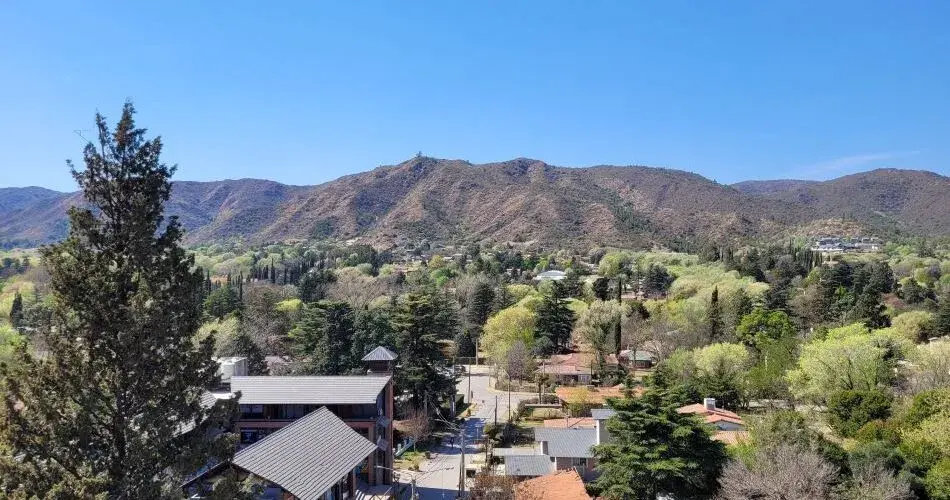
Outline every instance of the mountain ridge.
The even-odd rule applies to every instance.
[[[255,242],[316,238],[356,239],[382,247],[418,240],[472,240],[502,242],[536,242],[546,245],[569,246],[613,245],[634,246],[668,245],[700,241],[734,241],[781,238],[835,228],[875,234],[950,235],[950,178],[926,171],[879,169],[825,181],[775,180],[721,184],[690,171],[641,166],[559,167],[528,158],[482,164],[417,156],[398,164],[379,167],[315,185],[290,185],[264,179],[245,178],[216,181],[176,181],[166,213],[178,216],[187,231],[186,243],[199,244],[234,238]],[[64,210],[83,201],[80,194],[33,188],[0,188],[0,246],[31,246],[61,239],[68,227]]]

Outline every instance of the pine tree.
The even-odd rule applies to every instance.
[[[656,390],[649,390],[639,397],[628,394],[622,399],[608,399],[608,405],[618,413],[605,423],[612,439],[594,447],[594,454],[599,460],[598,470],[601,474],[592,485],[603,497],[652,500],[662,496],[689,498],[704,497],[715,490],[718,475],[728,458],[723,444],[711,439],[712,430],[694,415],[678,413],[679,401],[667,394]]]
[[[427,291],[423,293],[416,292],[408,294],[394,315],[393,322],[397,352],[400,358],[400,366],[396,374],[396,386],[397,390],[408,395],[412,406],[417,409],[425,407],[432,409],[450,397],[455,392],[455,381],[453,376],[447,375],[449,363],[439,344],[440,336],[437,332],[440,312],[433,297],[433,292]]]
[[[935,329],[938,336],[950,335],[950,291],[942,296],[935,321]]]
[[[0,426],[1,496],[128,499],[160,498],[165,487],[177,488],[179,475],[233,452],[233,434],[207,432],[212,428],[223,428],[225,413],[234,409],[233,403],[222,401],[207,409],[200,404],[204,392],[221,382],[213,359],[213,337],[196,344],[192,338],[201,323],[202,274],[194,270],[194,259],[178,245],[183,233],[176,218],[163,219],[163,207],[170,195],[173,170],[160,162],[161,140],[145,140],[145,131],[134,127],[132,103],[127,103],[113,133],[101,115],[97,115],[99,142],[84,149],[85,170],[69,166],[91,209],[75,207],[69,211],[70,227],[66,240],[40,250],[49,275],[54,325],[43,333],[47,351],[41,360],[21,351],[14,368],[2,366],[6,412]],[[199,427],[183,435],[179,431],[185,425]]]
[[[575,319],[575,315],[568,307],[562,296],[562,288],[558,282],[554,282],[550,292],[545,294],[536,312],[537,316],[535,327],[536,348],[542,354],[551,354],[558,351],[568,343]]]
[[[485,324],[492,310],[492,306],[495,299],[495,294],[491,284],[486,281],[479,281],[472,290],[468,303],[467,313],[467,317],[469,324],[480,329]]]
[[[718,287],[714,287],[711,297],[708,312],[707,311],[708,337],[711,342],[715,342],[723,333],[723,325],[721,305],[720,306]]]
[[[22,324],[24,315],[22,295],[18,292],[16,292],[12,303],[9,318],[10,322],[13,327],[18,329]]]
[[[292,341],[295,354],[304,361],[305,370],[307,375],[342,375],[357,365],[350,357],[349,343],[355,332],[353,311],[348,303],[336,301],[321,301],[306,307],[299,321],[289,335]]]

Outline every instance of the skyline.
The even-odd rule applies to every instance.
[[[180,2],[152,5],[69,4],[8,6],[0,20],[0,46],[0,64],[14,77],[0,80],[0,147],[6,152],[0,163],[0,187],[36,185],[59,190],[75,189],[64,160],[81,160],[82,135],[89,138],[97,109],[114,121],[127,97],[137,104],[139,125],[164,138],[166,163],[180,165],[176,180],[211,180],[252,177],[299,185],[316,184],[412,158],[417,150],[429,156],[487,163],[528,156],[557,166],[640,165],[688,170],[725,184],[752,179],[804,178],[822,180],[876,168],[905,168],[950,174],[950,154],[943,138],[950,134],[950,68],[939,59],[950,47],[942,25],[950,6],[922,0],[900,8],[883,2],[800,3],[774,6],[739,1],[729,7],[679,4],[657,5],[602,2],[583,6],[534,2],[431,6],[424,3],[339,5],[286,4],[269,9],[239,1],[228,11]]]

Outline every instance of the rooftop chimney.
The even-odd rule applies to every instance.
[[[715,410],[716,408],[716,399],[714,398],[704,398],[703,403],[705,409],[708,410]]]

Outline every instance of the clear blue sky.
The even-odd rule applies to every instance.
[[[137,104],[139,123],[165,138],[167,162],[179,163],[178,179],[267,178],[294,184],[311,184],[407,159],[420,150],[430,156],[486,162],[525,156],[559,165],[642,164],[691,170],[724,183],[751,178],[828,178],[880,166],[950,171],[950,1],[613,1],[243,2],[4,2],[0,18],[0,186],[40,185],[57,189],[74,187],[63,160],[80,158],[82,143],[74,129],[91,138],[95,110],[114,119],[127,96]]]

